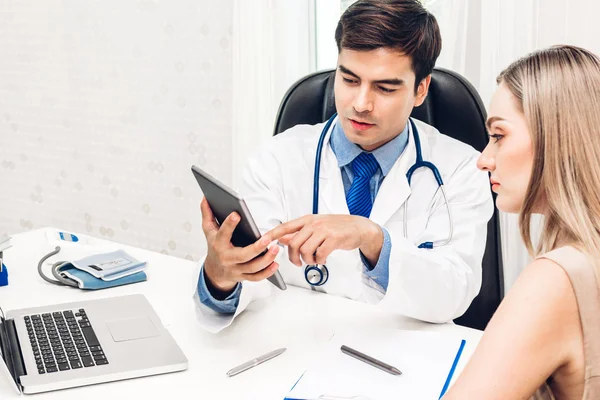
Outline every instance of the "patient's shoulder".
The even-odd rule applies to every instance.
[[[566,298],[564,296],[575,298],[575,296],[569,276],[559,263],[549,258],[538,258],[525,268],[518,278],[514,286],[510,291],[517,291],[519,295],[528,297],[535,296],[541,300],[544,299],[548,305],[555,302],[560,302]]]
[[[546,338],[563,339],[574,336],[580,331],[579,322],[579,310],[576,296],[568,274],[557,261],[547,258],[538,258],[525,268],[507,294],[504,306],[508,309],[506,315],[516,323],[522,323],[527,320],[527,325],[536,327],[536,335]]]

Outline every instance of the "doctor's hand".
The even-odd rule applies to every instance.
[[[295,266],[302,266],[302,260],[307,264],[326,264],[327,257],[335,250],[352,250],[358,248],[371,265],[376,265],[383,245],[384,236],[381,227],[369,219],[361,216],[345,215],[315,215],[311,214],[282,224],[264,234],[288,246],[289,259]]]
[[[202,228],[206,237],[208,247],[208,251],[204,266],[205,275],[216,288],[224,292],[231,292],[239,282],[246,280],[251,281],[261,281],[273,275],[279,266],[274,260],[279,250],[279,246],[273,246],[263,255],[257,258],[267,247],[272,240],[268,233],[254,243],[245,247],[235,247],[231,242],[233,232],[240,220],[240,216],[234,212],[227,217],[219,227],[207,201],[204,197],[201,203],[202,221]]]

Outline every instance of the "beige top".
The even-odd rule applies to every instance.
[[[551,260],[560,265],[568,275],[574,290],[579,310],[584,342],[585,374],[585,381],[584,392],[582,400],[600,399],[600,294],[594,268],[585,254],[573,247],[568,246],[553,250],[539,257]],[[555,400],[550,386],[546,382],[530,400]]]

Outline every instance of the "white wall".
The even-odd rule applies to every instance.
[[[46,226],[56,226],[191,259],[198,259],[205,247],[198,205],[201,193],[189,169],[192,164],[208,166],[226,181],[231,180],[232,0],[127,1],[123,0],[82,1],[70,0],[3,0],[0,6],[0,236]]]

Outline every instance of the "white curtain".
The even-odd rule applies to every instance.
[[[514,60],[532,51],[557,44],[571,44],[581,46],[600,54],[600,24],[596,21],[600,11],[600,3],[596,0],[430,0],[424,2],[425,6],[436,15],[442,32],[443,48],[438,65],[451,69],[466,76],[478,90],[487,107],[496,86],[495,77]],[[510,287],[523,268],[530,260],[522,243],[518,229],[517,216],[501,214],[501,233],[506,289]],[[534,234],[536,238],[539,234],[540,218],[532,225],[538,227]]]
[[[233,168],[232,185],[237,187],[246,158],[258,146],[272,135],[276,114],[281,100],[287,89],[297,80],[314,70],[314,36],[313,5],[311,0],[297,0],[292,2],[288,0],[233,0],[233,109],[232,118],[233,140]]]

